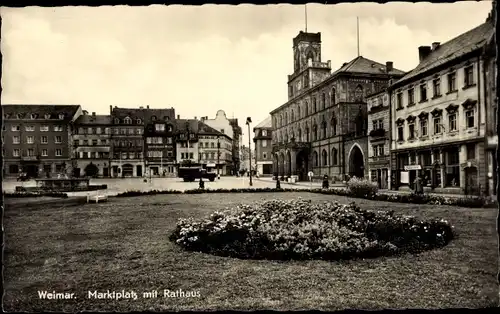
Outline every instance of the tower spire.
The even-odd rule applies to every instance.
[[[359,37],[359,17],[357,17],[357,55],[359,58],[360,54],[360,50]]]
[[[307,4],[305,4],[305,31],[307,34]]]

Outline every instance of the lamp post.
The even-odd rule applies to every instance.
[[[252,186],[252,173],[251,156],[251,144],[250,127],[250,123],[252,123],[251,117],[247,117],[246,121],[247,127],[248,125],[248,130],[249,148],[249,169],[250,171],[249,176],[250,180],[249,185]]]
[[[217,177],[219,178],[220,156],[220,143],[219,136],[217,136]]]

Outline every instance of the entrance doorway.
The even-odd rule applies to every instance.
[[[142,165],[137,165],[136,168],[136,173],[138,177],[142,177]]]
[[[480,191],[477,180],[477,168],[475,167],[468,167],[466,168],[465,169],[465,193],[468,195],[479,195]]]
[[[363,155],[359,146],[355,145],[351,151],[350,153],[349,162],[349,174],[352,178],[354,176],[358,178],[363,178],[364,176],[364,160]]]
[[[125,177],[132,177],[133,175],[133,166],[129,164],[126,164],[122,166],[122,176]]]
[[[23,168],[26,173],[28,177],[33,178],[37,178],[38,176],[38,165],[25,165]]]
[[[307,180],[308,168],[308,156],[306,151],[302,150],[297,155],[296,160],[296,164],[298,179],[300,181],[305,181]]]

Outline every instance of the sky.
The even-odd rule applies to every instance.
[[[267,117],[271,111],[287,102],[287,76],[293,72],[292,38],[305,29],[305,5],[248,5],[158,6],[137,7],[119,6],[43,8],[39,7],[11,8],[2,7],[1,51],[3,55],[2,93],[1,100],[3,104],[80,104],[85,111],[109,115],[109,106],[129,107],[174,108],[181,118],[207,117],[214,118],[219,109],[224,110],[229,118],[238,118],[244,133],[244,144],[248,138],[245,120],[250,115],[255,126]],[[322,62],[331,61],[333,71],[357,56],[356,17],[359,16],[360,52],[362,56],[381,63],[392,60],[396,69],[409,71],[418,64],[418,46],[439,42],[443,43],[483,23],[491,9],[491,1],[465,1],[453,3],[354,3],[330,5],[307,4],[307,32],[322,32]]]

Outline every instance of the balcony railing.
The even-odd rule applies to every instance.
[[[39,160],[39,156],[22,156],[21,159],[23,161],[37,161]]]
[[[385,129],[375,129],[371,131],[370,131],[369,135],[372,137],[384,137],[386,136],[386,132]]]

